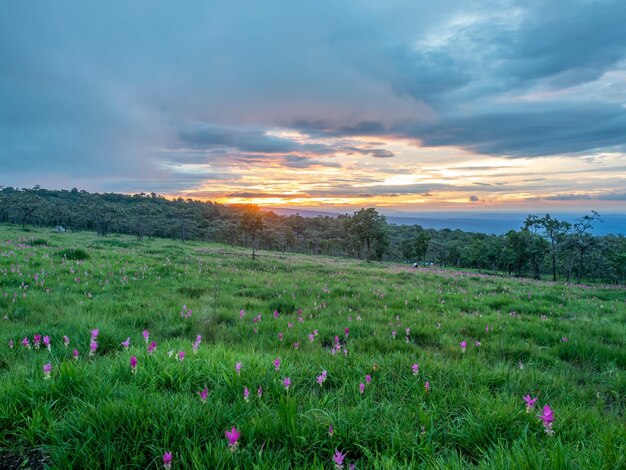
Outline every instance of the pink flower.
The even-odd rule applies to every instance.
[[[179,362],[183,362],[185,357],[185,353],[184,351],[180,351],[178,354],[178,360]]]
[[[63,338],[64,342],[64,346],[67,347],[68,347],[70,343],[70,339],[66,336],[64,334]]]
[[[73,354],[74,360],[78,360],[79,356],[79,351],[75,349],[74,348]]]
[[[394,330],[393,332],[392,330],[392,338],[395,339],[397,334],[398,333]]]
[[[460,344],[460,345],[462,352],[465,352],[467,345],[466,341],[462,341]]]
[[[51,375],[52,365],[49,363],[48,363],[44,365],[43,366],[44,379],[50,379]]]
[[[243,318],[245,314],[245,310],[243,309],[241,309],[239,313],[240,319],[244,319]]]
[[[329,426],[329,428],[328,432],[330,437],[332,437],[334,433],[334,429],[332,423]]]
[[[196,393],[200,394],[199,395],[203,403],[207,403],[206,402],[208,395],[208,390],[206,387],[201,391]]]
[[[261,385],[259,385],[257,390],[257,394],[259,398],[261,398],[263,394],[263,390]]]
[[[148,329],[144,330],[142,334],[143,334],[144,341],[147,345],[148,344],[149,338],[150,335]]]
[[[418,374],[419,372],[419,365],[416,363],[411,366],[413,373],[414,376]]]
[[[51,341],[49,336],[44,336],[43,338],[43,342],[47,349],[50,350],[51,350]]]
[[[530,398],[532,397],[528,394],[522,398],[524,399],[524,400],[526,404],[526,412],[528,413],[534,406],[534,405],[537,400],[537,398]]]
[[[410,335],[410,328],[406,328],[405,332],[407,337],[408,336]]]
[[[476,340],[475,345],[477,347],[481,346],[481,344],[478,340],[477,342]]]
[[[121,342],[120,345],[127,351],[130,346],[130,337],[128,337],[126,341]]]
[[[537,416],[542,420],[545,430],[548,435],[551,435],[555,432],[551,429],[554,421],[554,414],[552,410],[549,405],[545,405],[541,414]]]
[[[320,386],[325,382],[327,375],[327,371],[325,370],[323,370],[320,376],[317,377],[317,381]]]
[[[94,340],[92,339],[90,343],[90,351],[89,356],[93,356],[95,353],[98,347],[98,343]]]
[[[152,341],[148,347],[147,349],[147,353],[150,355],[155,351],[157,347],[157,343],[154,341]]]
[[[132,373],[136,373],[137,369],[137,358],[136,356],[132,356],[130,359],[130,365]]]
[[[487,323],[485,327],[485,332],[488,333],[489,331],[489,326]]]
[[[343,469],[343,464],[346,454],[347,453],[342,453],[338,450],[336,449],[333,457],[333,461],[335,464],[335,468],[338,470]]]
[[[202,336],[201,335],[197,335],[196,340],[193,344],[192,346],[192,350],[193,354],[196,354],[198,350],[202,340]]]
[[[344,329],[344,333],[347,338],[349,335],[349,331],[350,331],[348,327],[347,327],[345,328]]]
[[[10,349],[13,349],[14,345],[12,339],[11,341],[10,339],[9,344]]]
[[[96,340],[98,338],[99,334],[99,329],[96,328],[91,331],[91,338],[92,340]]]
[[[276,358],[273,362],[275,369],[275,371],[279,371],[281,362],[280,358]]]
[[[238,441],[240,437],[241,433],[234,427],[229,431],[225,431],[225,435],[229,442],[229,447],[233,452],[237,450],[238,445]]]
[[[39,349],[41,341],[41,335],[37,334],[35,334],[33,338],[33,342],[35,347],[35,349]]]
[[[280,341],[282,341],[284,336],[283,333],[279,332],[278,335],[279,342]]]
[[[568,338],[566,337],[562,337],[561,340],[563,342],[567,342],[568,340]]]
[[[164,468],[168,470],[171,469],[172,455],[172,453],[170,452],[165,452],[163,456],[163,458]]]
[[[370,384],[372,380],[371,374],[370,376],[369,374],[365,376],[365,382],[366,384]]]
[[[295,348],[296,350],[299,349],[300,343],[298,342],[297,342],[293,343],[294,350]]]
[[[288,328],[293,328],[293,323],[289,322],[288,324]]]
[[[431,392],[430,391],[430,387],[431,389],[429,381],[426,381],[424,385],[425,391],[427,393]]]
[[[309,333],[311,334],[308,334],[308,338],[310,342],[313,342],[315,338],[315,335],[313,333]]]
[[[274,318],[279,318],[279,313],[276,309],[273,314]]]
[[[242,365],[242,363],[241,362],[237,362],[235,365],[235,370],[238,376],[239,374],[240,376]]]
[[[291,384],[292,383],[290,378],[289,377],[285,377],[282,382],[284,387],[288,391]]]
[[[360,383],[359,386],[359,390],[361,394],[363,394],[365,390],[365,385],[364,383]]]
[[[250,393],[248,388],[246,387],[244,387],[243,397],[245,401],[249,401],[249,395]]]

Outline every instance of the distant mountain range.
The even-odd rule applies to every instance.
[[[440,229],[458,229],[468,232],[473,232],[497,234],[502,234],[512,230],[519,230],[528,214],[524,213],[490,213],[466,212],[414,213],[416,214],[386,212],[381,210],[390,224],[403,225],[419,225],[425,228]],[[601,214],[602,222],[596,222],[592,233],[596,235],[617,234],[626,234],[626,214]],[[303,217],[337,217],[341,213],[313,210],[306,210],[290,208],[264,208],[264,210],[273,212],[279,215],[289,216],[298,214]],[[588,213],[576,214],[569,214],[550,213],[553,217],[571,222]],[[537,215],[543,215],[542,211],[533,211]]]

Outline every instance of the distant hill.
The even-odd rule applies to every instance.
[[[461,212],[409,214],[387,213],[380,211],[386,216],[388,223],[399,225],[419,225],[425,228],[440,229],[457,229],[469,232],[496,234],[502,234],[512,230],[519,230],[528,214],[524,213],[465,213]],[[626,214],[600,214],[604,222],[596,223],[593,231],[594,235],[619,234],[626,234]],[[342,213],[306,209],[284,208],[266,208],[262,210],[271,211],[279,215],[288,216],[298,214],[303,217],[336,217]],[[571,222],[587,213],[575,214],[565,214],[551,213],[553,217]],[[533,211],[534,214],[543,215],[544,211]]]

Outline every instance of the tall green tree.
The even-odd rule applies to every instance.
[[[385,217],[373,208],[368,208],[357,211],[349,220],[348,225],[349,231],[354,238],[365,247],[366,259],[369,263],[373,254],[377,260],[381,260],[388,243],[388,226]]]

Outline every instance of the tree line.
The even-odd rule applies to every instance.
[[[71,231],[92,230],[103,236],[113,233],[130,234],[138,238],[159,237],[212,241],[251,248],[253,258],[259,249],[294,252],[374,260],[392,261],[478,270],[510,276],[542,278],[572,282],[589,281],[612,283],[626,283],[626,237],[619,235],[593,235],[593,223],[601,220],[600,215],[593,211],[572,223],[549,216],[528,215],[521,228],[502,235],[494,235],[447,229],[426,229],[418,225],[411,226],[388,224],[384,216],[373,208],[362,209],[352,214],[343,214],[336,217],[322,216],[306,218],[299,215],[281,216],[253,205],[228,205],[181,198],[170,200],[154,193],[127,195],[112,193],[91,193],[81,190],[50,190],[37,187],[31,188],[0,188],[0,222],[47,227],[61,226]]]

